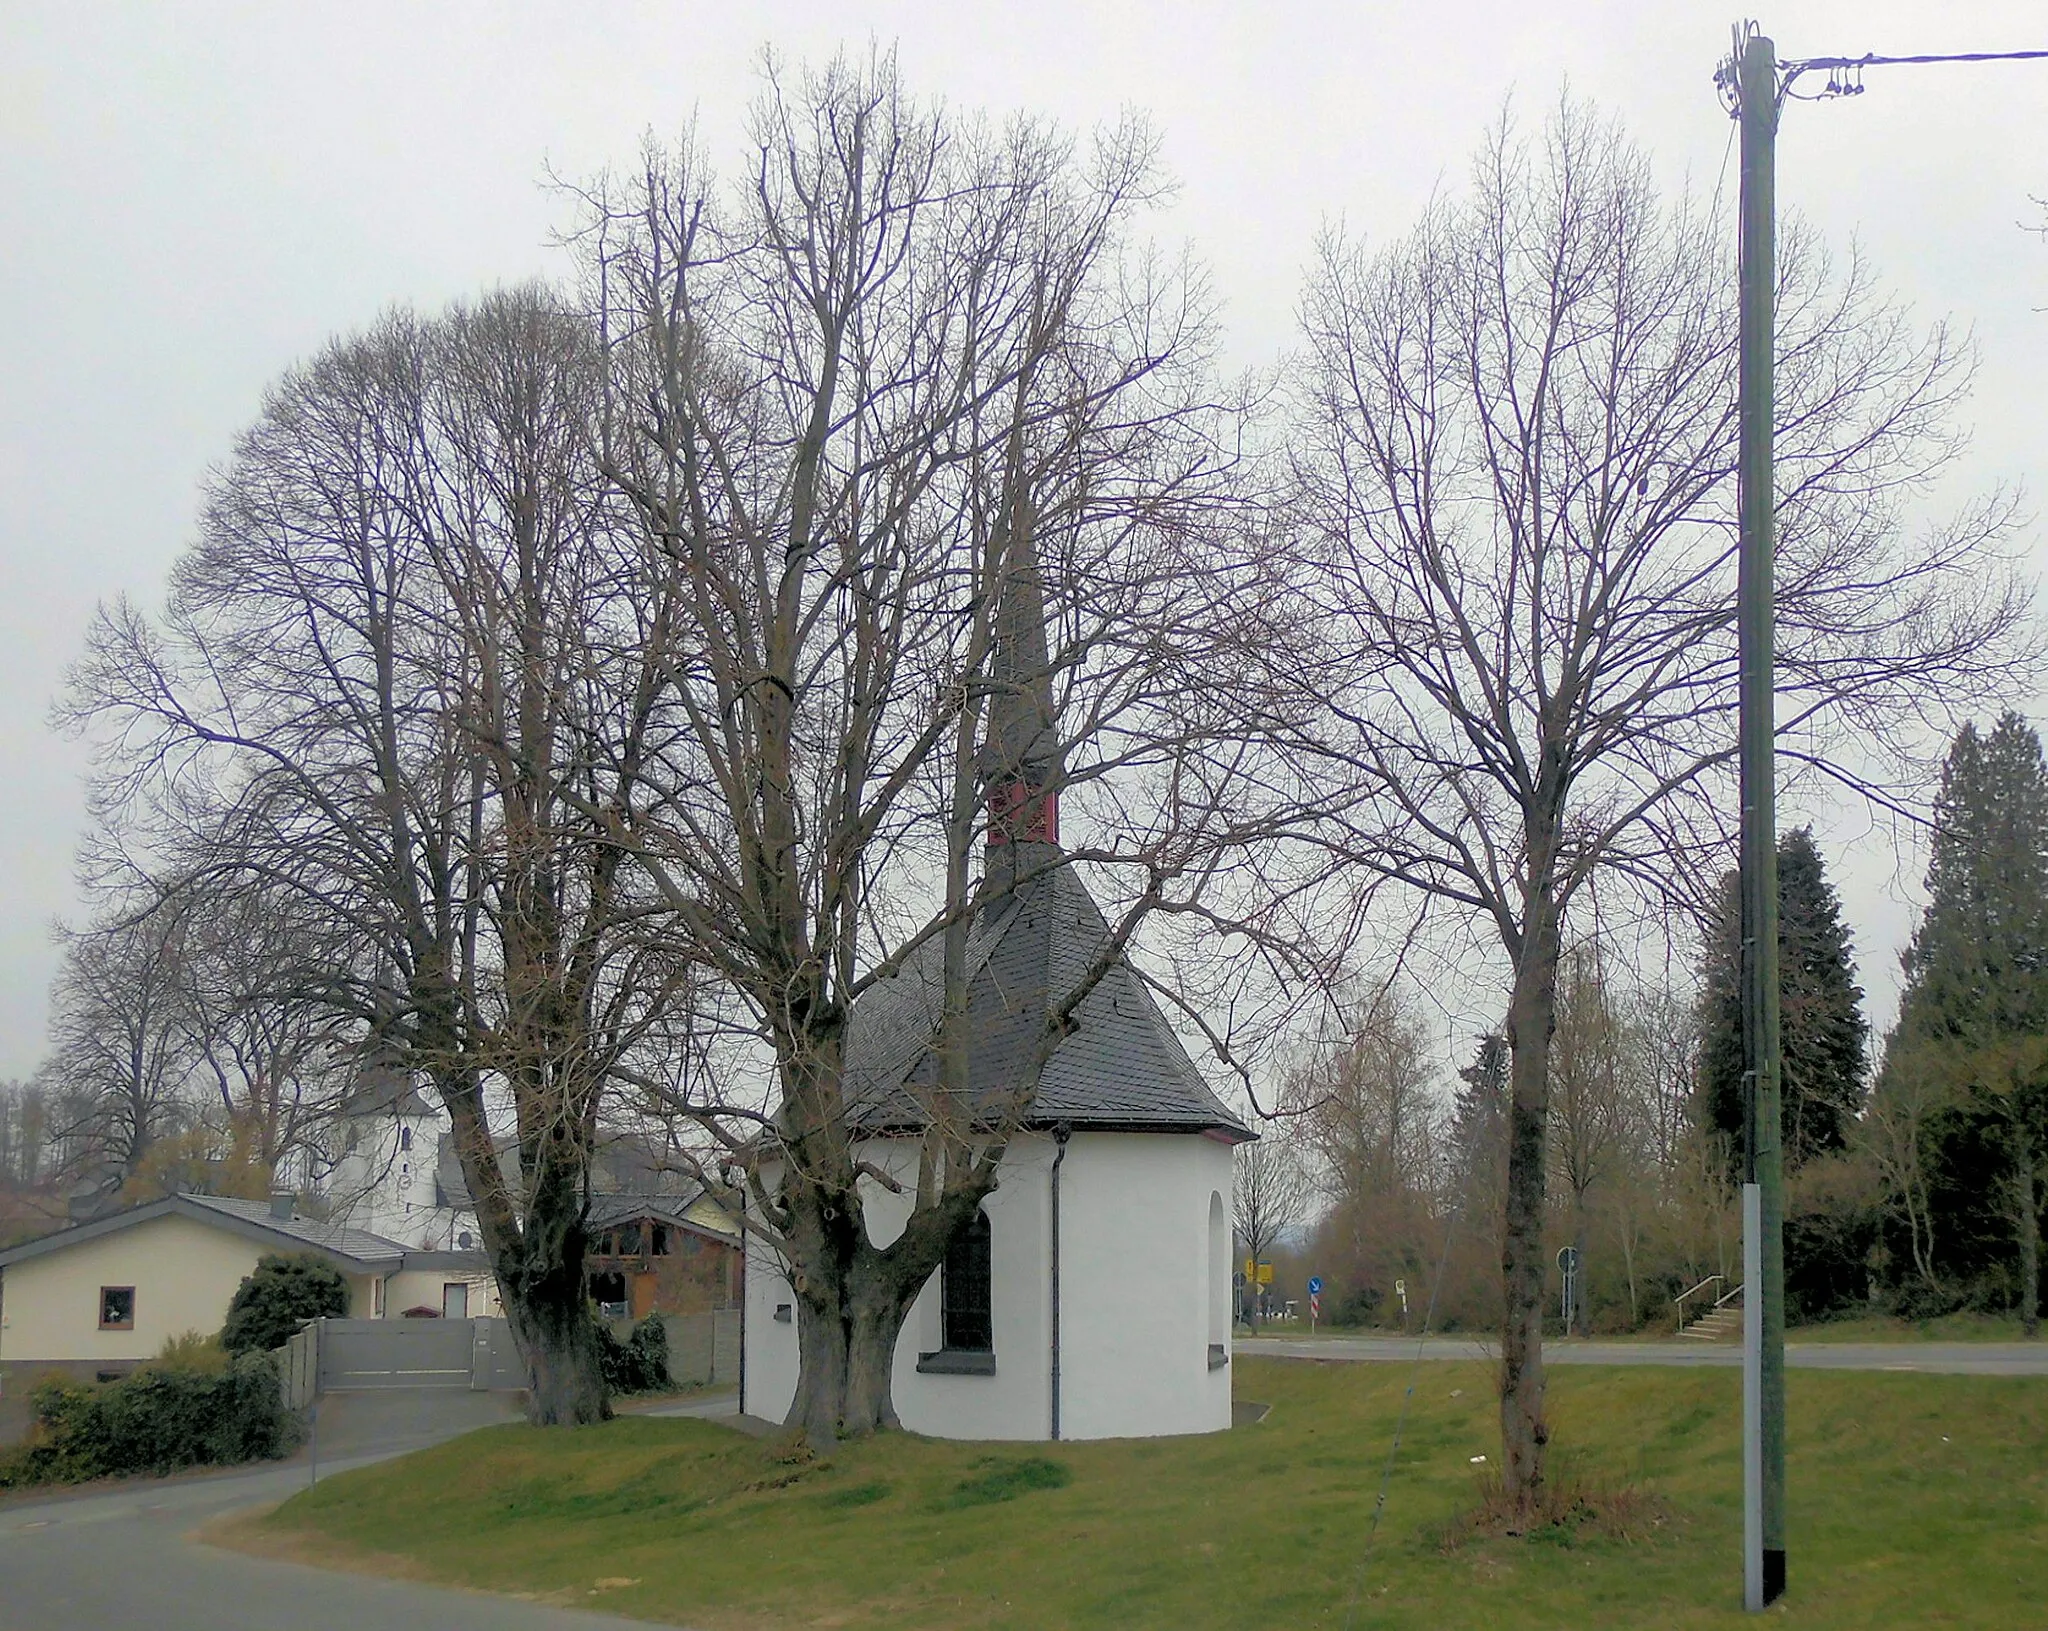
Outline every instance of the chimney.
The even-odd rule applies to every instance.
[[[287,1191],[278,1191],[270,1194],[270,1216],[275,1221],[291,1221],[294,1215],[296,1198],[294,1193]]]

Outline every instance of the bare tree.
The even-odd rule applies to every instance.
[[[1326,243],[1303,305],[1309,351],[1297,438],[1302,530],[1319,564],[1311,592],[1328,610],[1328,638],[1301,679],[1332,699],[1327,721],[1304,748],[1352,775],[1359,799],[1353,854],[1364,875],[1420,894],[1486,928],[1507,970],[1511,1080],[1504,1246],[1503,1480],[1518,1504],[1539,1498],[1547,1443],[1541,1339],[1551,1041],[1566,920],[1593,880],[1694,904],[1728,848],[1736,666],[1733,521],[1736,329],[1726,213],[1688,197],[1660,200],[1643,157],[1611,126],[1567,102],[1532,142],[1503,121],[1480,151],[1467,192],[1437,201],[1410,235],[1371,255],[1339,236]],[[1928,538],[1904,538],[1897,506],[1954,448],[1947,415],[1967,381],[1967,361],[1943,328],[1920,337],[1856,260],[1838,269],[1796,224],[1779,253],[1777,672],[1781,752],[1790,763],[1846,776],[1862,756],[1917,752],[1925,725],[2010,681],[2036,656],[2028,603],[2001,548],[2013,511],[1996,499]]]
[[[716,1021],[755,1043],[769,1089],[751,1098],[725,1072],[665,1086],[750,1178],[750,1228],[791,1269],[802,1366],[789,1421],[817,1443],[896,1424],[889,1382],[903,1316],[993,1184],[1047,1061],[1106,972],[1133,963],[1139,925],[1167,913],[1214,931],[1245,923],[1237,857],[1273,824],[1226,688],[1270,616],[1248,563],[1228,556],[1233,416],[1214,405],[1202,370],[1208,329],[1198,279],[1131,242],[1132,225],[1161,188],[1149,135],[1128,125],[1082,148],[1025,119],[997,128],[914,104],[886,57],[786,78],[771,63],[740,185],[720,188],[696,148],[649,149],[640,170],[589,186],[583,246],[612,357],[606,467],[642,528],[647,572],[689,610],[665,665],[679,746],[699,774],[635,805],[631,837],[697,961],[716,976]],[[1087,955],[1023,1016],[1022,1064],[989,1092],[973,1090],[969,953],[999,914],[1078,868],[1113,902]],[[932,1026],[912,1088],[924,1141],[914,1187],[884,1173],[865,1156],[847,1042],[862,997],[898,975],[927,988]],[[878,1186],[910,1190],[908,1222],[886,1247],[869,1237],[866,1197]]]
[[[140,1172],[158,1140],[179,1131],[189,1116],[188,1085],[195,1061],[180,991],[182,949],[174,932],[162,921],[146,916],[70,933],[52,996],[52,1072],[63,1086],[68,1107],[55,1132],[74,1175],[112,1192]]]
[[[190,889],[254,889],[322,926],[330,966],[299,994],[328,1004],[392,1067],[428,1081],[447,1110],[482,1234],[528,1367],[530,1412],[537,1422],[591,1421],[607,1412],[583,1270],[586,1174],[601,1101],[621,1060],[665,1013],[681,976],[614,837],[662,726],[654,701],[674,606],[636,570],[638,542],[615,524],[594,455],[603,360],[585,319],[543,291],[521,289],[427,322],[399,313],[284,376],[209,495],[200,540],[179,563],[160,624],[122,606],[98,622],[70,707],[102,732],[102,800],[198,855],[185,875]],[[263,1073],[269,1040],[251,1039],[250,1070]],[[498,1156],[505,1140],[518,1149],[514,1176]]]
[[[1266,1260],[1286,1232],[1305,1222],[1312,1192],[1294,1152],[1283,1138],[1270,1131],[1259,1140],[1238,1146],[1234,1166],[1233,1209],[1236,1235],[1255,1271],[1245,1286],[1245,1318],[1254,1327],[1263,1308],[1263,1296],[1256,1281],[1256,1265]]]
[[[1568,1235],[1579,1264],[1565,1331],[1588,1335],[1594,1190],[1611,1184],[1628,1160],[1634,1105],[1630,1096],[1631,1039],[1608,984],[1597,943],[1586,943],[1566,951],[1561,961],[1551,1062],[1550,1142],[1558,1176],[1569,1199]]]
[[[1282,1086],[1283,1104],[1298,1117],[1299,1141],[1325,1187],[1331,1204],[1321,1238],[1345,1261],[1351,1291],[1386,1295],[1394,1278],[1423,1278],[1433,1273],[1442,1245],[1447,1135],[1431,1037],[1411,995],[1397,983],[1375,985],[1346,1015],[1339,1036],[1302,1062]]]

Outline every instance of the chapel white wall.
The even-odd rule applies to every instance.
[[[1208,1227],[1212,1195],[1231,1207],[1231,1146],[1201,1135],[1082,1133],[1073,1135],[1062,1171],[1062,1437],[1149,1436],[1222,1430],[1230,1424],[1230,1372],[1209,1368],[1210,1316],[1219,1275],[1227,1293],[1229,1235],[1217,1260]],[[1025,1135],[1012,1142],[998,1186],[985,1203],[991,1226],[994,1376],[949,1376],[918,1372],[918,1356],[940,1347],[939,1276],[925,1286],[906,1319],[892,1375],[895,1406],[906,1429],[946,1438],[1044,1440],[1050,1436],[1050,1171],[1056,1147],[1050,1136]],[[749,1414],[781,1421],[794,1398],[798,1367],[794,1295],[780,1262],[757,1236],[747,1240],[745,1403]],[[870,1182],[864,1197],[872,1238],[885,1245],[900,1233],[911,1199]],[[906,1139],[866,1145],[863,1156],[907,1185],[915,1181],[916,1148]]]

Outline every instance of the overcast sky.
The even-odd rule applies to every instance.
[[[1621,117],[1670,178],[1712,186],[1731,162],[1730,127],[1709,82],[1736,14],[1688,0],[1352,0],[1345,4],[892,4],[720,3],[130,5],[0,0],[0,880],[0,1075],[27,1073],[43,1054],[52,921],[73,914],[72,854],[83,819],[81,751],[48,731],[45,717],[97,602],[125,593],[151,605],[191,529],[199,486],[280,370],[396,302],[430,307],[489,285],[561,269],[548,240],[566,213],[542,182],[630,157],[643,131],[673,132],[695,115],[712,151],[733,160],[762,45],[799,59],[894,42],[913,90],[965,107],[1035,110],[1082,129],[1134,106],[1154,116],[1183,191],[1161,234],[1188,241],[1213,269],[1237,360],[1261,362],[1290,344],[1297,282],[1319,224],[1339,217],[1372,240],[1399,234],[1434,188],[1458,183],[1478,133],[1510,92],[1534,119],[1565,84]],[[2048,374],[2048,247],[2021,229],[2048,188],[2048,64],[1872,70],[1864,97],[1790,109],[1780,143],[1779,197],[1843,243],[1854,237],[1920,312],[1972,326],[1982,349],[1971,454],[1946,497],[2006,480],[2048,494],[2041,397]],[[2038,0],[1782,0],[1762,20],[1784,56],[2048,47],[2048,8]],[[1887,1023],[1921,865],[1838,811],[1829,830],[1878,1027]]]

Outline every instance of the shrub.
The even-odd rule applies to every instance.
[[[266,1354],[242,1354],[214,1373],[154,1363],[108,1383],[84,1383],[58,1376],[36,1385],[31,1395],[36,1421],[29,1440],[0,1465],[0,1485],[81,1481],[120,1475],[169,1472],[197,1465],[228,1465],[283,1456],[296,1440],[296,1419],[285,1407],[277,1368]]]
[[[1367,1325],[1371,1323],[1383,1300],[1383,1294],[1372,1286],[1362,1285],[1351,1288],[1331,1301],[1327,1322],[1333,1326],[1353,1327]]]
[[[229,1369],[233,1356],[222,1344],[218,1336],[203,1335],[196,1331],[187,1331],[166,1340],[152,1364],[157,1369],[176,1370],[205,1375],[217,1375]]]
[[[262,1255],[254,1272],[243,1280],[232,1299],[220,1342],[229,1352],[265,1352],[283,1345],[305,1322],[322,1317],[345,1316],[350,1298],[345,1278],[332,1264],[312,1253]]]
[[[665,1391],[673,1386],[669,1369],[667,1337],[662,1317],[657,1313],[646,1316],[622,1342],[607,1325],[599,1324],[600,1367],[608,1391],[623,1394]]]

